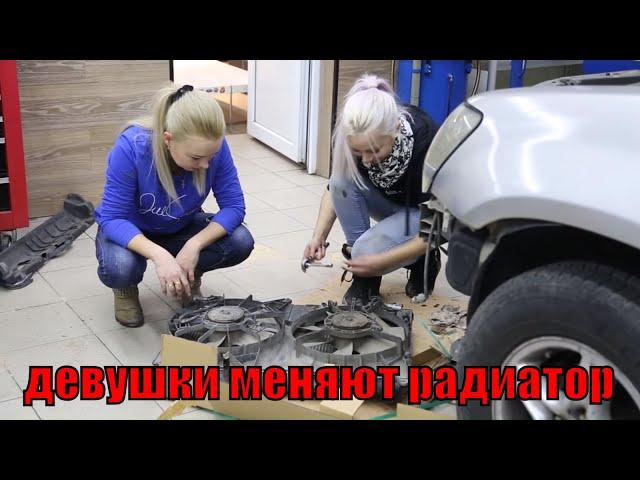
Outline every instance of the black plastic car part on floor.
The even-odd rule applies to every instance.
[[[22,288],[30,284],[33,276],[47,261],[60,255],[70,248],[74,240],[95,222],[93,205],[77,194],[69,194],[65,200],[63,210],[18,240],[9,247],[0,252],[0,286],[10,289],[17,289]]]

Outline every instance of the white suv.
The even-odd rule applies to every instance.
[[[612,366],[616,381],[613,398],[599,406],[568,399],[562,392],[558,400],[520,401],[497,400],[484,407],[477,402],[458,408],[458,418],[475,419],[640,418],[640,70],[559,79],[529,88],[498,90],[470,98],[450,114],[435,138],[424,163],[423,189],[431,194],[428,208],[423,208],[422,232],[435,238],[438,231],[448,244],[447,279],[454,288],[470,296],[468,331],[461,345],[458,361],[460,372],[466,366]]]

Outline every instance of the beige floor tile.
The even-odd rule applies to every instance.
[[[97,267],[98,262],[96,257],[95,240],[88,238],[78,237],[73,243],[70,249],[61,255],[48,261],[39,271],[42,273],[78,267],[93,266]]]
[[[94,333],[99,333],[114,330],[128,329],[117,322],[114,317],[114,298],[112,293],[106,293],[108,294],[68,301],[69,305],[91,330]],[[145,322],[166,321],[170,319],[174,312],[171,308],[148,287],[141,285],[139,287],[139,296],[143,310]]]
[[[246,226],[255,238],[258,238],[266,236],[286,233],[294,231],[303,230],[309,228],[303,224],[280,212],[275,211],[257,214],[247,214],[245,221]]]
[[[305,186],[304,188],[309,191],[321,197],[327,192],[326,186],[326,182],[322,184],[317,184]]]
[[[33,282],[22,289],[9,290],[0,287],[0,312],[5,312],[63,301],[55,290],[38,274],[33,276]]]
[[[249,269],[244,269],[225,273],[235,283],[245,288],[257,298],[261,299],[266,297],[283,296],[289,293],[297,292],[314,288],[321,285],[322,281],[315,276],[310,275],[303,273],[300,269],[300,262],[295,260],[288,260],[284,261],[276,261],[271,265],[262,266]]]
[[[244,177],[240,180],[243,191],[247,194],[254,194],[260,192],[278,190],[297,187],[296,185],[281,177],[272,172],[264,174],[248,176]]]
[[[65,340],[1,354],[0,357],[4,362],[6,369],[10,371],[22,390],[27,389],[29,374],[29,366],[52,366],[54,370],[59,367],[67,365],[78,368],[83,365],[88,366],[116,366],[120,364],[113,355],[94,334]]]
[[[268,156],[279,156],[280,154],[267,146],[253,139],[251,142],[246,142],[235,145],[231,150],[233,155],[249,159],[258,158]]]
[[[168,327],[168,319],[165,321],[160,321],[145,323],[142,327],[136,328],[131,328],[108,331],[97,334],[98,337],[123,365],[138,366],[152,365],[161,349],[161,334],[169,334]]]
[[[52,286],[59,296],[68,300],[84,298],[107,293],[111,290],[102,284],[98,276],[96,265],[89,267],[82,267],[43,273],[42,274],[43,278]]]
[[[319,197],[301,187],[296,188],[287,188],[276,190],[255,193],[254,196],[258,199],[270,205],[277,210],[289,208],[308,206],[317,206]]]
[[[270,236],[261,237],[258,243],[275,252],[279,258],[290,260],[301,259],[306,245],[311,238],[314,230],[308,229]]]
[[[69,306],[64,303],[56,303],[50,305],[28,308],[14,312],[7,312],[0,315],[0,327],[4,333],[0,337],[0,353],[27,348],[48,343],[56,342],[70,338],[81,337],[91,333],[89,329]]]
[[[309,174],[304,170],[297,170],[293,171],[289,171],[279,172],[278,174],[289,181],[299,186],[306,186],[317,185],[326,186],[328,180],[323,177],[316,175]]]
[[[245,194],[245,205],[247,214],[253,214],[269,212],[273,211],[273,207],[258,199],[255,195],[251,194]]]
[[[310,228],[315,228],[315,227],[319,212],[319,201],[315,204],[301,207],[281,209],[280,212],[294,219]]]
[[[223,295],[227,298],[244,298],[248,296],[250,292],[231,281],[226,274],[216,271],[212,271],[204,274],[202,278],[202,293],[204,296],[219,295]]]
[[[107,405],[105,399],[97,400],[77,400],[64,402],[57,399],[55,407],[46,407],[43,402],[39,402],[35,405],[35,409],[40,417],[45,420],[156,420],[162,414],[162,410],[154,400],[126,400],[122,403],[117,405]]]
[[[22,396],[22,392],[9,372],[4,366],[0,366],[0,402],[21,397]]]
[[[296,170],[303,170],[305,166],[292,161],[277,154],[268,156],[252,157],[248,157],[259,166],[271,172],[282,172]]]
[[[238,157],[233,160],[242,184],[242,178],[249,176],[264,174],[270,173],[270,171],[260,166],[251,160],[243,157]]]
[[[90,238],[95,240],[98,231],[98,227],[97,223],[94,223],[92,226],[87,229],[84,233]]]
[[[33,407],[29,406],[23,406],[23,402],[22,398],[19,398],[0,402],[0,420],[40,420]]]

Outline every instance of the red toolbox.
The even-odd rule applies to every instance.
[[[0,232],[13,231],[15,240],[15,229],[29,226],[26,174],[20,108],[17,69],[16,61],[3,59],[0,63]]]

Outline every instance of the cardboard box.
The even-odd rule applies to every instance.
[[[273,401],[265,399],[259,400],[229,400],[229,385],[221,381],[220,388],[220,399],[204,401],[183,401],[174,403],[160,418],[167,419],[180,414],[186,407],[197,407],[211,410],[240,419],[261,420],[320,420],[353,419],[367,419],[393,412],[395,406],[378,402],[362,402],[358,405],[358,401],[299,401],[287,400]],[[218,355],[217,348],[208,345],[190,341],[168,335],[162,335],[162,357],[161,366],[218,366]]]
[[[374,401],[301,401],[287,400],[273,401],[265,399],[261,400],[228,400],[228,384],[220,383],[220,400],[200,401],[180,401],[173,404],[159,418],[168,419],[180,414],[188,407],[197,407],[212,410],[238,419],[301,420],[370,419],[381,417],[393,417],[396,413],[396,405]],[[427,365],[434,369],[449,362],[441,350],[451,348],[452,343],[465,333],[457,328],[455,334],[433,336],[427,330],[423,322],[443,304],[466,307],[466,302],[460,300],[431,297],[424,305],[407,304],[404,308],[413,308],[415,317],[412,327],[412,365]],[[218,366],[218,348],[167,335],[162,335],[162,365],[189,366]],[[439,414],[399,404],[397,415],[403,419],[409,415],[419,416],[423,419],[432,419]],[[405,407],[418,411],[407,410]]]
[[[397,404],[397,412],[395,420],[455,420],[455,418],[415,407],[402,404]]]
[[[416,317],[413,322],[411,335],[412,357],[412,365],[431,365],[431,363],[440,359],[446,363],[447,359],[447,353],[450,353],[453,343],[464,336],[465,331],[457,328],[444,335],[438,335],[428,330],[428,326],[423,318]]]

